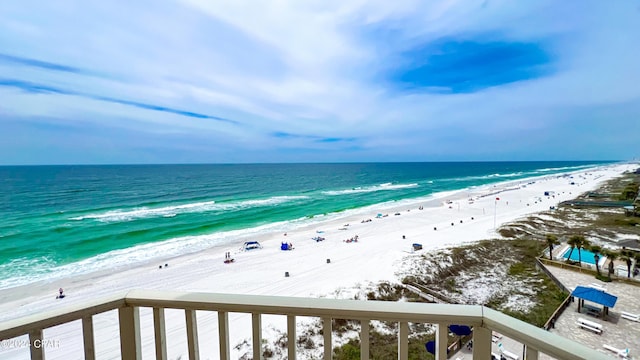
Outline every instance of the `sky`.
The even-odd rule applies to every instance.
[[[237,0],[41,1],[24,0],[0,2],[0,165],[62,164],[207,163],[430,161],[629,160],[640,157],[640,0],[599,1],[491,0],[380,0],[291,0],[249,1]]]

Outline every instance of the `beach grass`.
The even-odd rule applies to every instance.
[[[546,247],[543,242],[532,239],[518,239],[514,240],[487,240],[454,249],[451,254],[454,265],[433,280],[429,281],[425,286],[440,288],[455,298],[455,293],[459,293],[461,287],[473,282],[473,278],[467,278],[468,274],[475,274],[475,279],[483,278],[494,272],[497,264],[506,265],[504,282],[523,284],[521,288],[513,288],[506,292],[499,291],[488,299],[485,305],[537,326],[543,326],[548,319],[562,302],[566,296],[559,287],[546,276],[536,269],[536,258]],[[508,307],[509,299],[515,295],[526,298],[533,304],[528,310],[516,310]],[[459,283],[458,288],[451,290],[452,284]],[[464,272],[463,281],[458,280]],[[483,263],[478,259],[487,259]],[[473,272],[468,271],[473,268]]]
[[[391,359],[397,359],[398,345],[397,334],[393,333],[389,334],[385,334],[372,329],[370,332],[370,359],[382,360]],[[408,359],[413,360],[431,360],[435,357],[425,350],[425,344],[430,341],[435,339],[433,333],[423,333],[418,335],[410,336],[408,347]],[[360,360],[360,340],[353,338],[343,345],[338,347],[334,347],[333,354],[333,359],[338,360]],[[448,341],[449,346],[459,339],[454,336],[449,336]]]
[[[539,240],[527,239],[505,240],[493,239],[430,254],[424,254],[416,264],[417,271],[404,277],[403,282],[419,285],[440,293],[443,298],[460,299],[462,293],[461,289],[474,280],[492,276],[496,268],[503,268],[501,275],[505,277],[504,282],[523,284],[519,296],[526,296],[532,304],[527,310],[512,309],[508,307],[511,294],[499,292],[488,298],[484,305],[541,328],[564,300],[567,295],[543,273],[536,270],[536,258],[547,246]],[[372,329],[371,334],[370,350],[372,359],[388,359],[397,357],[397,336],[394,332],[383,334]],[[409,359],[433,359],[433,356],[424,350],[425,343],[435,338],[432,332],[423,333],[419,332],[409,337]],[[368,297],[372,300],[398,301],[403,295],[402,287],[385,282],[380,284],[376,290],[381,290],[380,294],[369,293]],[[334,358],[340,360],[360,359],[359,340],[353,339],[341,346],[334,348]],[[428,278],[421,275],[429,272],[434,275]],[[457,337],[451,337],[449,343],[457,342]],[[508,264],[504,267],[496,266],[500,264]],[[420,262],[427,264],[420,268]],[[447,261],[439,261],[447,257]],[[433,263],[439,264],[434,268]]]

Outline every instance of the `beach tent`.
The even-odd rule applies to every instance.
[[[414,251],[421,250],[423,248],[421,244],[417,243],[413,243],[415,244],[412,244],[413,248]]]
[[[245,242],[243,246],[243,250],[247,250],[258,249],[262,248],[261,244],[257,241],[248,241],[250,242]]]

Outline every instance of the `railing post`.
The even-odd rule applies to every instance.
[[[190,360],[199,360],[199,347],[198,340],[197,323],[196,310],[185,310],[186,326],[187,334],[188,352]]]
[[[84,360],[95,360],[95,343],[93,325],[93,319],[92,315],[90,315],[82,318],[83,339],[84,349]]]
[[[408,360],[408,323],[404,321],[399,322],[398,345],[398,360]]]
[[[296,330],[296,317],[293,315],[287,315],[287,333],[288,341],[287,345],[288,349],[288,360],[296,360],[296,343],[297,339]]]
[[[154,326],[155,346],[156,360],[167,360],[166,334],[165,321],[165,313],[164,308],[153,308]]]
[[[370,324],[368,319],[360,321],[361,325],[360,338],[361,360],[369,360],[369,349],[370,345],[369,340],[369,336]]]
[[[525,352],[525,359],[523,360],[538,360],[538,350],[526,345]]]
[[[473,326],[473,359],[491,359],[492,330],[488,329],[481,326]]]
[[[44,347],[42,344],[43,333],[42,329],[37,329],[29,332],[30,354],[32,360],[44,360],[45,356],[44,355]]]
[[[332,321],[331,317],[323,317],[323,327],[324,349],[324,353],[323,360],[332,360]]]
[[[139,308],[137,307],[126,306],[118,309],[119,313],[120,342],[121,348],[121,358],[124,360],[139,360],[143,357],[141,356],[140,335]]]
[[[435,347],[435,352],[434,356],[436,360],[447,360],[448,335],[448,324],[436,323]]]
[[[229,334],[228,323],[228,313],[220,311],[218,313],[218,327],[219,335],[220,357],[221,360],[230,360]]]
[[[252,332],[253,354],[253,360],[262,360],[262,338],[261,333],[262,335],[261,328],[261,313],[252,313]]]

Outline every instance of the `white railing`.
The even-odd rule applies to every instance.
[[[525,344],[525,359],[537,359],[539,351],[558,359],[611,359],[605,355],[585,346],[480,305],[458,305],[325,299],[267,296],[133,290],[126,293],[47,313],[35,315],[0,323],[0,339],[11,339],[28,334],[30,344],[42,342],[44,329],[82,319],[82,327],[85,359],[95,360],[95,343],[93,325],[93,316],[111,310],[118,310],[121,359],[142,359],[139,308],[153,308],[153,313],[156,360],[167,360],[165,321],[165,309],[184,309],[189,359],[199,359],[199,351],[196,310],[217,311],[219,340],[219,359],[230,359],[229,332],[229,313],[252,313],[252,331],[253,359],[262,359],[262,315],[287,315],[287,357],[291,360],[296,360],[296,316],[323,318],[324,360],[332,359],[332,319],[348,319],[359,320],[361,324],[360,339],[369,339],[369,320],[398,322],[398,359],[408,359],[408,323],[430,323],[436,325],[436,359],[447,359],[448,324],[461,324],[473,326],[473,359],[480,360],[491,359],[492,330]],[[31,360],[45,359],[45,346],[30,346]],[[369,359],[369,341],[361,341],[361,359]]]

